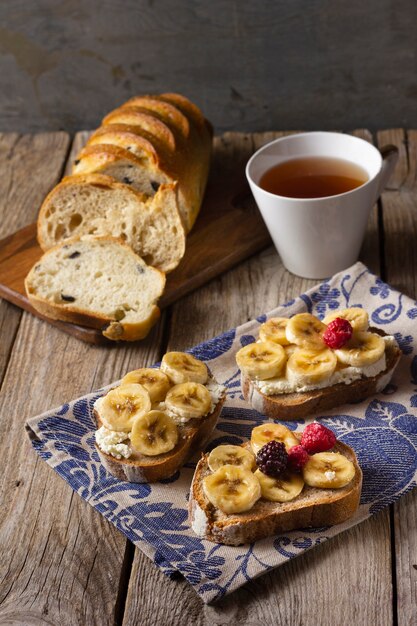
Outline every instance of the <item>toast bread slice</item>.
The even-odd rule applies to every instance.
[[[196,468],[191,487],[189,505],[189,521],[194,532],[200,537],[215,542],[235,546],[256,541],[269,536],[299,528],[312,528],[339,524],[350,518],[359,506],[362,484],[362,472],[353,449],[339,440],[331,451],[341,453],[355,465],[355,476],[349,484],[339,489],[319,489],[305,485],[301,494],[291,501],[282,503],[272,502],[262,498],[247,512],[227,515],[212,505],[204,493],[203,480],[210,472],[208,465],[208,454],[203,455]],[[249,441],[242,446],[251,450]],[[301,435],[294,434],[301,440]]]
[[[398,346],[392,345],[386,345],[386,368],[376,376],[370,377],[363,377],[348,384],[340,383],[327,387],[310,391],[271,395],[264,394],[258,387],[255,382],[241,372],[241,385],[243,397],[255,410],[271,419],[293,420],[309,416],[349,403],[359,402],[370,396],[377,394],[384,389],[389,382],[401,357],[401,352]],[[382,336],[386,336],[385,332],[376,328],[370,328],[369,330]]]
[[[165,274],[157,269],[149,266],[122,241],[108,237],[84,237],[71,240],[49,249],[31,269],[25,280],[25,288],[30,302],[41,314],[51,318],[100,329],[108,339],[133,341],[145,337],[153,325],[159,318],[160,312],[156,303],[163,291],[165,284]]]
[[[190,420],[186,423],[178,425],[179,441],[173,449],[167,453],[155,456],[147,456],[134,452],[132,456],[126,459],[118,459],[102,451],[95,442],[95,445],[101,461],[107,470],[113,475],[122,480],[136,483],[155,482],[172,476],[191,456],[205,447],[218,420],[226,397],[224,393],[213,411],[203,418]],[[94,414],[98,428],[103,426],[98,413],[94,408]]]

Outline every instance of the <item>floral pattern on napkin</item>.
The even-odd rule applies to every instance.
[[[35,450],[70,486],[132,541],[169,576],[179,570],[205,602],[213,602],[254,578],[357,524],[396,500],[416,485],[417,467],[417,303],[391,288],[373,274],[361,262],[269,313],[193,348],[190,352],[207,363],[217,380],[227,387],[227,400],[208,449],[223,443],[239,444],[249,438],[252,429],[265,419],[245,403],[241,394],[240,379],[234,356],[238,349],[255,339],[260,324],[271,316],[288,316],[308,310],[322,318],[330,311],[353,306],[366,307],[372,324],[395,336],[404,355],[390,384],[382,393],[361,403],[348,405],[302,420],[284,422],[291,430],[302,430],[314,417],[333,429],[339,439],[355,449],[364,475],[361,504],[355,516],[341,525],[316,529],[301,529],[261,540],[252,545],[228,547],[201,540],[190,529],[187,519],[187,501],[195,462],[190,462],[171,478],[154,484],[132,484],[120,481],[105,471],[94,447],[93,402],[107,390],[100,390],[27,421],[27,429]]]

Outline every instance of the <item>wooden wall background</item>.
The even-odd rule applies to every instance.
[[[0,130],[26,131],[91,128],[97,126],[104,113],[135,93],[177,90],[196,100],[218,130],[321,129],[367,127],[372,129],[394,126],[417,127],[417,38],[415,34],[417,7],[415,0],[115,0],[3,0],[0,4]]]

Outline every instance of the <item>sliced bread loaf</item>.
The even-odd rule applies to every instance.
[[[153,197],[149,197],[136,191],[129,186],[115,181],[112,177],[95,174],[90,174],[83,176],[68,176],[51,191],[42,205],[38,219],[38,240],[44,251],[68,239],[84,235],[111,236],[122,239],[149,264],[165,272],[171,271],[177,266],[185,251],[185,232],[178,212],[176,198],[176,184],[161,185]]]
[[[160,315],[156,303],[163,291],[165,284],[165,274],[149,266],[124,243],[116,239],[106,238],[82,237],[59,245],[46,252],[30,271],[25,281],[26,292],[31,303],[40,313],[51,318],[76,323],[103,330],[103,335],[112,340],[125,340],[132,341],[145,337]]]
[[[135,189],[152,196],[160,184],[178,182],[178,208],[187,233],[191,229],[200,209],[207,180],[211,155],[212,129],[197,107],[177,94],[166,94],[161,96],[143,96],[135,98],[130,101],[140,103],[141,106],[130,105],[129,102],[107,115],[103,121],[103,126],[95,133],[86,147],[78,156],[74,165],[73,174],[82,174],[96,172],[111,176],[120,182],[132,185]],[[135,134],[144,138],[152,147],[133,138]]]

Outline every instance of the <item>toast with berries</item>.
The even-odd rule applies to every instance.
[[[260,425],[252,433],[251,441],[239,446],[219,446],[210,453],[203,455],[196,468],[191,487],[189,506],[189,518],[192,529],[199,537],[222,544],[235,546],[256,541],[269,536],[299,528],[312,528],[339,524],[353,516],[359,506],[362,484],[362,472],[353,449],[335,438],[332,431],[316,423],[309,424],[302,436],[290,431],[282,425],[273,423]]]
[[[272,318],[260,326],[259,340],[242,348],[235,357],[241,372],[241,385],[244,398],[254,409],[272,419],[282,419],[289,420],[303,418],[348,403],[361,401],[382,391],[390,381],[400,359],[401,352],[394,337],[377,328],[368,327],[368,314],[362,308],[352,308],[334,312],[322,321],[307,312],[288,318]]]
[[[93,408],[97,426],[95,437],[96,449],[102,463],[109,472],[121,480],[137,483],[152,482],[171,477],[195,453],[204,448],[216,424],[225,400],[225,388],[214,380],[205,364],[187,353],[169,352],[163,356],[160,368],[142,368],[128,373],[118,385],[96,400]]]

